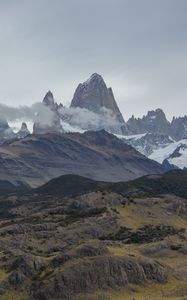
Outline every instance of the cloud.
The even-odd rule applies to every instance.
[[[0,102],[12,105],[31,104],[40,100],[47,90],[53,90],[57,99],[66,105],[71,101],[73,93],[79,82],[83,81],[95,72],[100,73],[112,87],[118,103],[126,119],[132,114],[138,116],[150,109],[162,107],[170,117],[186,112],[186,100],[187,96],[185,80],[187,76],[187,37],[186,33],[187,21],[186,13],[187,9],[187,0],[159,0],[155,1],[145,0],[97,0],[93,1],[83,0],[40,0],[22,1],[0,1],[0,32],[1,36],[0,43],[1,52],[0,61],[1,68],[0,77]],[[42,12],[45,5],[45,13]],[[146,91],[142,90],[146,86]]]
[[[116,118],[112,111],[104,107],[101,108],[99,113],[98,114],[83,108],[78,108],[69,107],[71,108],[62,107],[59,112],[62,119],[65,122],[76,128],[80,128],[83,130],[97,130],[104,129],[113,132],[115,131],[118,132],[121,130],[121,124]]]
[[[1,104],[0,105],[0,119],[5,119],[9,122],[20,120],[28,121],[39,122],[43,124],[51,124],[53,120],[55,115],[54,114],[51,110],[42,103],[36,103],[30,106],[26,106],[12,107],[7,105]]]

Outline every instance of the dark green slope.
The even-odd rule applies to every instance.
[[[88,192],[100,190],[98,191],[110,191],[119,193],[125,195],[150,196],[154,196],[164,194],[173,194],[182,197],[187,198],[187,171],[179,170],[173,170],[175,171],[170,171],[162,175],[150,175],[142,177],[132,181],[126,182],[111,183],[95,181],[91,179],[84,177],[76,175],[64,175],[54,179],[50,181],[36,190],[37,192],[45,194],[61,195],[65,196],[82,194]]]

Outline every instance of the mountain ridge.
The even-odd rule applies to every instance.
[[[113,135],[103,130],[98,132],[90,131],[83,134],[77,133],[65,133],[63,134],[51,133],[40,135],[30,135],[23,139],[7,144],[0,146],[0,159],[2,166],[0,172],[0,177],[16,178],[29,184],[34,185],[39,185],[47,181],[52,178],[65,174],[72,173],[88,177],[99,180],[110,181],[129,180],[146,174],[155,173],[163,173],[166,169],[158,163],[148,159],[133,148],[122,141]]]
[[[135,118],[133,114],[125,123],[125,121],[116,101],[111,87],[108,88],[102,76],[96,73],[93,73],[90,78],[83,83],[79,84],[75,92],[69,108],[67,108],[60,103],[58,104],[55,100],[53,93],[49,90],[46,94],[42,102],[42,104],[50,110],[53,114],[52,120],[46,124],[42,124],[38,115],[38,121],[35,121],[34,128],[34,133],[60,132],[64,132],[63,126],[67,129],[69,124],[69,130],[73,129],[74,131],[79,130],[99,130],[104,129],[114,134],[129,135],[142,134],[146,133],[167,135],[177,141],[187,138],[187,116],[179,117],[173,117],[172,122],[168,121],[164,112],[161,108],[156,108],[158,109],[148,111],[142,118]],[[4,131],[9,127],[3,129],[0,122],[0,139],[1,137],[1,126]]]
[[[155,110],[148,111],[142,118],[135,118],[133,115],[126,123],[123,117],[115,99],[112,88],[108,88],[102,76],[94,72],[88,80],[78,85],[71,103],[70,107],[68,108],[56,102],[52,92],[49,90],[46,94],[40,106],[40,110],[43,107],[48,116],[41,115],[41,112],[34,112],[36,119],[33,125],[33,133],[41,135],[48,133],[78,132],[83,133],[86,131],[97,131],[104,130],[116,135],[126,143],[133,147],[141,153],[149,158],[153,158],[160,163],[165,163],[169,167],[187,167],[186,155],[187,155],[186,143],[187,135],[187,116],[181,117],[174,117],[171,122],[168,121],[163,110],[159,108]],[[21,139],[30,134],[24,119],[21,128],[16,134],[3,116],[0,121],[0,144],[6,144],[17,139]],[[163,152],[163,158],[160,156]],[[173,149],[173,145],[177,147]],[[172,148],[173,152],[169,151]]]

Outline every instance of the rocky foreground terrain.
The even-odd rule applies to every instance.
[[[110,183],[97,181],[74,175],[65,175],[53,180],[41,187],[33,190],[29,190],[7,193],[0,193],[0,300],[55,300],[59,299],[80,300],[133,300],[162,299],[185,300],[187,295],[187,171],[171,171],[163,175],[150,175],[128,182]]]

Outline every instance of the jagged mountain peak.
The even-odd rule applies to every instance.
[[[50,109],[54,111],[56,111],[58,107],[58,105],[55,101],[54,98],[53,93],[49,90],[46,94],[42,102],[42,103]]]
[[[59,111],[63,106],[61,103],[59,105],[55,100],[53,94],[50,90],[46,93],[46,94],[42,102],[48,109],[52,111],[52,116],[51,114],[50,120],[46,120],[42,121],[39,120],[34,123],[33,128],[33,133],[36,134],[44,134],[50,132],[63,132],[63,129],[60,122]]]
[[[96,84],[101,84],[101,83],[105,85],[106,85],[103,78],[100,74],[96,73],[93,73],[90,77],[90,78],[86,80],[83,84],[84,85],[94,84],[92,83]]]
[[[43,100],[43,103],[48,106],[54,105],[55,103],[53,93],[49,90],[46,94]]]
[[[171,124],[171,134],[174,139],[178,141],[181,139],[186,139],[187,137],[187,117],[186,115],[182,117],[173,117]]]
[[[21,129],[22,130],[28,130],[27,124],[24,122],[22,122]]]
[[[136,118],[133,116],[129,119],[127,123],[129,131],[132,134],[152,133],[168,134],[169,136],[170,132],[170,122],[168,121],[164,112],[161,108],[159,108],[154,110],[148,111],[148,113],[141,118]]]
[[[77,107],[86,109],[98,114],[101,114],[101,111],[103,108],[109,110],[115,118],[121,128],[119,134],[127,133],[126,126],[125,122],[117,104],[112,90],[111,88],[108,88],[102,76],[97,73],[93,73],[90,78],[84,82],[78,85],[78,86],[75,92],[71,103],[71,107],[77,108]]]
[[[20,129],[17,134],[17,138],[23,138],[30,134],[30,131],[29,131],[26,123],[24,122],[23,121]]]
[[[46,94],[42,102],[42,103],[53,111],[56,111],[64,106],[63,105],[62,103],[58,104],[55,100],[53,93],[49,90]]]
[[[151,117],[158,118],[162,118],[166,120],[167,122],[166,116],[164,112],[161,108],[157,108],[157,109],[149,111],[148,112],[146,116],[144,117],[147,118],[153,118]]]
[[[97,73],[93,73],[91,77],[82,83],[79,84],[76,90],[73,98],[71,104],[72,107],[78,107],[85,108],[91,111],[93,111],[97,113],[99,112],[100,108],[104,107],[113,110],[117,108],[117,106],[116,102],[114,98],[115,97],[111,98],[111,87],[109,91],[104,80],[102,76]]]

